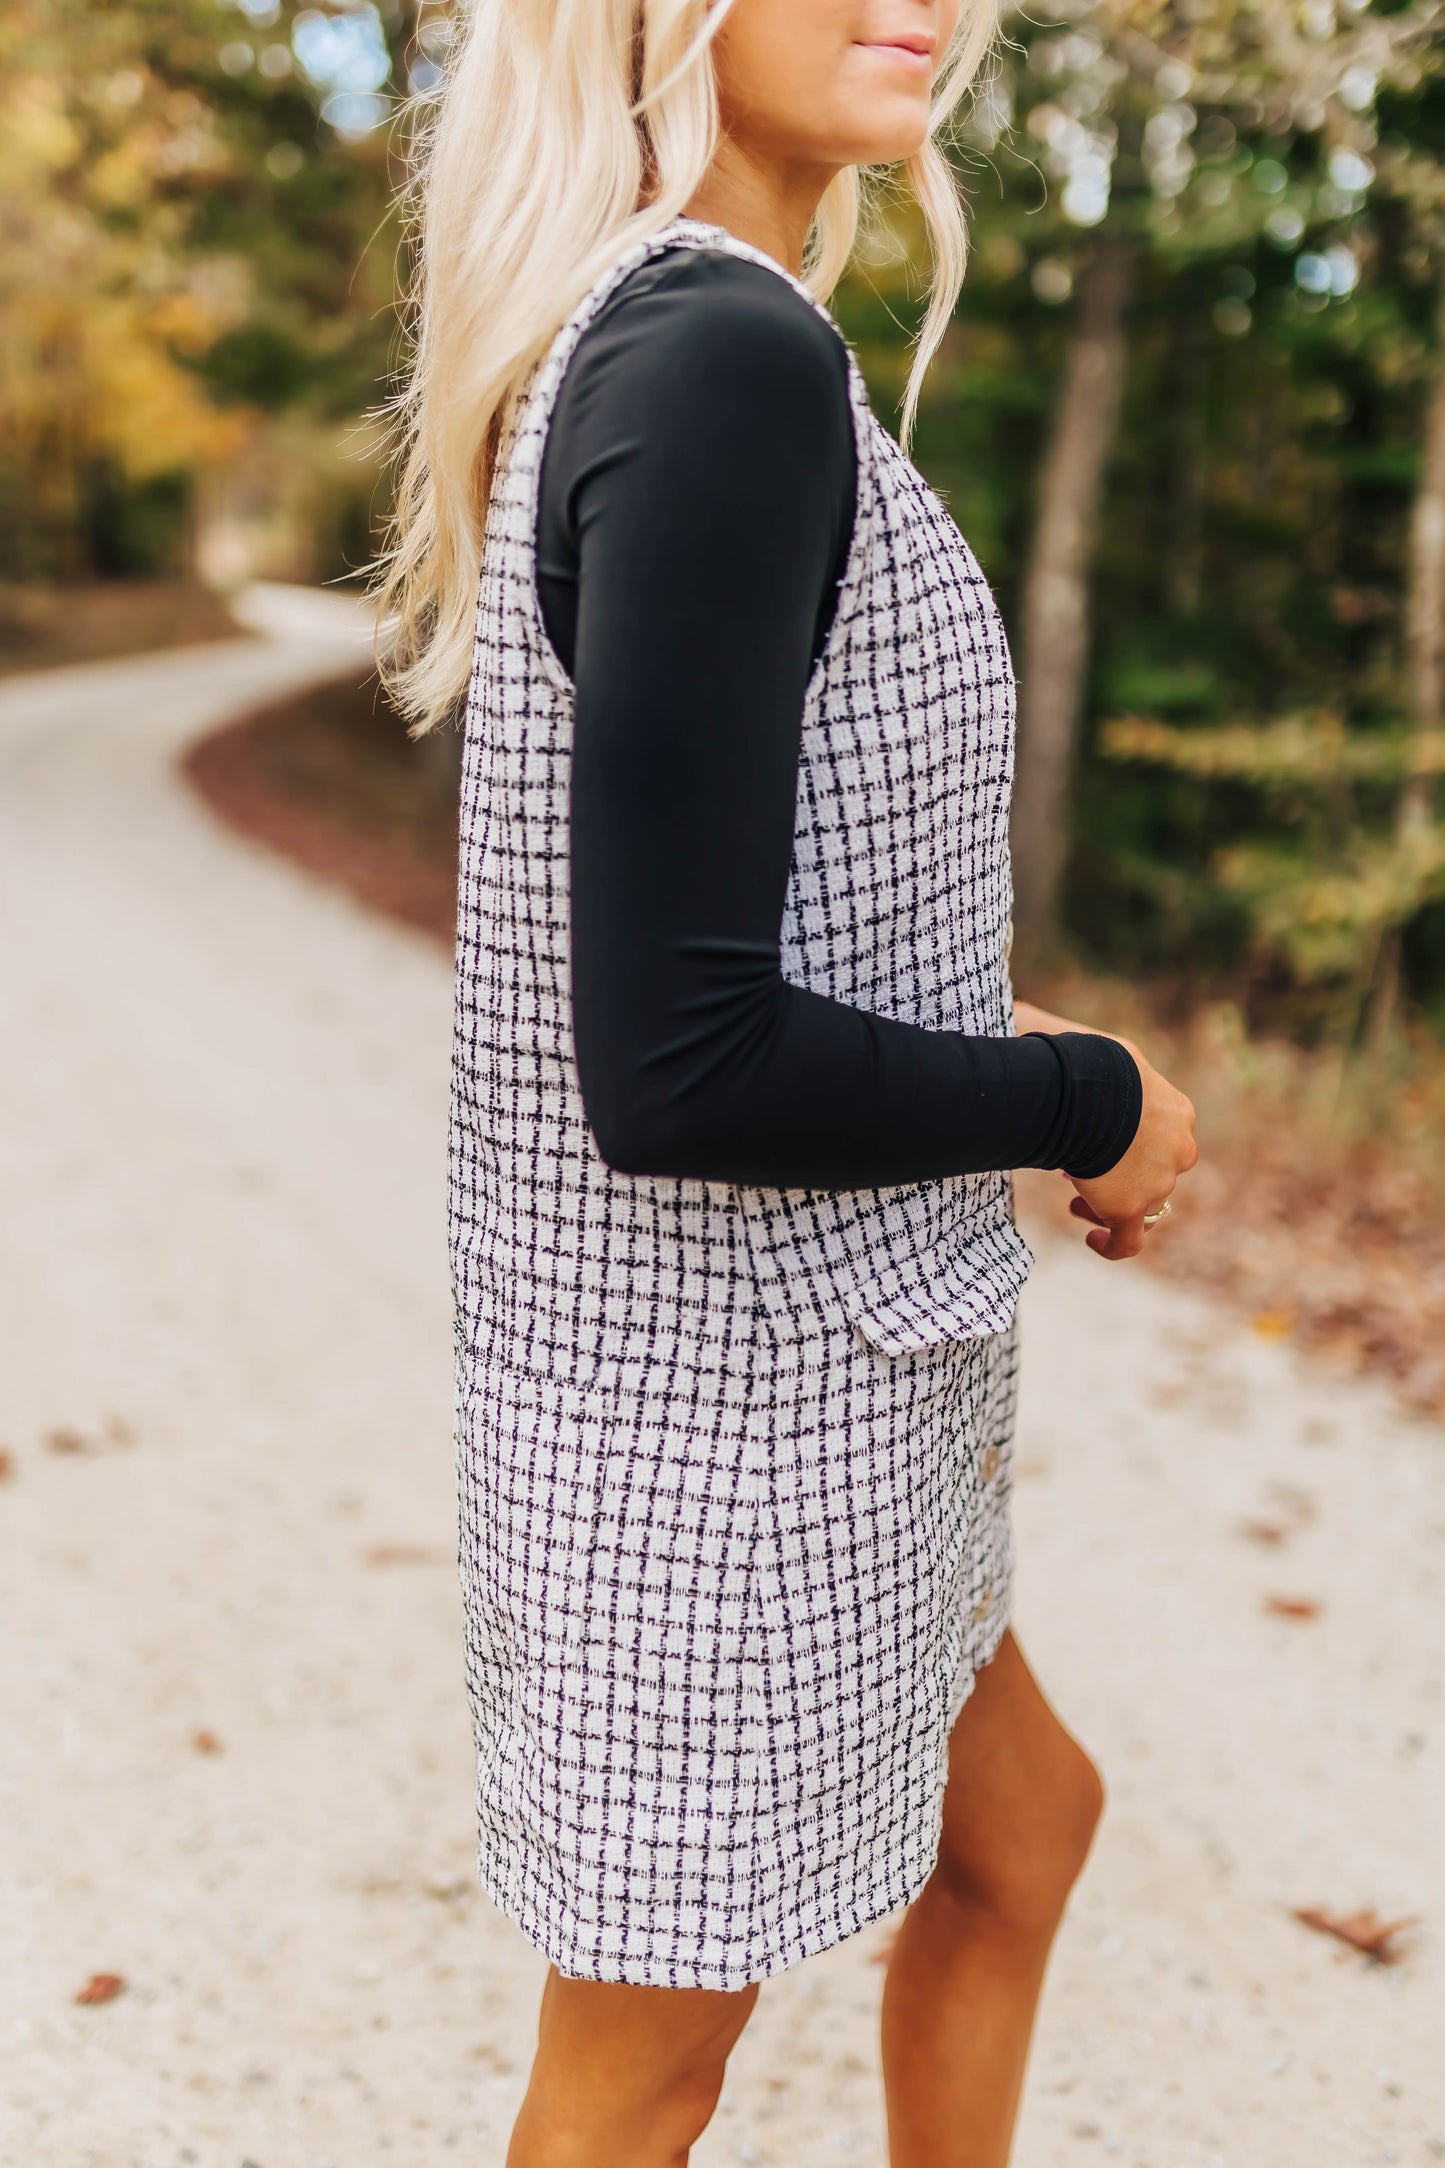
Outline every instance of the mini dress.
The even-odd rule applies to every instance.
[[[652,1985],[738,1989],[836,1942],[916,1896],[936,1860],[950,1728],[1008,1621],[1012,1557],[1008,1510],[1017,1359],[1016,1300],[1030,1265],[1006,1170],[868,1188],[810,1189],[618,1173],[597,1150],[579,1088],[571,1015],[568,823],[573,689],[542,622],[535,553],[539,481],[550,416],[576,343],[622,280],[662,249],[720,249],[767,268],[827,317],[791,274],[722,229],[683,218],[630,248],[596,278],[534,372],[499,453],[486,527],[464,759],[451,1130],[450,1229],[456,1324],[456,1431],[467,1685],[476,1741],[480,1878],[493,1899],[566,1976]],[[790,982],[929,1031],[1011,1035],[1009,813],[1015,684],[1002,619],[975,557],[941,502],[874,416],[852,353],[847,358],[858,494],[838,605],[807,689],[781,959]]]

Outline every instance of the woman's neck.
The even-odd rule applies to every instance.
[[[833,174],[813,166],[780,168],[749,153],[734,138],[724,137],[705,179],[686,206],[686,215],[724,228],[734,236],[773,258],[796,276],[801,274],[807,237],[820,200]]]

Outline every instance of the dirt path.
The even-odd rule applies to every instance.
[[[222,833],[173,778],[176,749],[230,711],[333,664],[351,626],[277,596],[261,602],[275,637],[9,683],[0,695],[0,1439],[14,1462],[0,1489],[0,2159],[6,2168],[497,2167],[524,2071],[539,1963],[472,1884],[471,1779],[455,1583],[443,1196],[449,973],[432,948]],[[1445,1628],[1445,1435],[1392,1414],[1382,1393],[1310,1372],[1184,1293],[1043,1240],[1026,1308],[1029,1354],[1018,1491],[1020,1636],[1054,1696],[1105,1766],[1112,1809],[1054,1965],[1018,2154],[1019,2167],[1276,2168],[1445,2160]],[[881,2168],[873,2040],[879,1930],[769,1987],[698,2165]],[[1295,1922],[1294,1905],[1422,1915],[1399,1966],[1380,1969]],[[91,1974],[123,1974],[125,1992],[97,2008],[73,2001]],[[1319,1600],[1317,1618],[1268,1615],[1268,1595]]]

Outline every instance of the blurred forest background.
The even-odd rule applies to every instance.
[[[1052,0],[1034,13],[1005,12],[1005,44],[957,136],[974,237],[963,300],[923,399],[915,448],[1000,595],[1020,681],[1016,974],[1031,992],[1160,1045],[1199,1099],[1217,1170],[1190,1190],[1197,1239],[1159,1258],[1244,1294],[1263,1330],[1300,1331],[1391,1369],[1420,1406],[1445,1407],[1445,715],[1445,0]],[[409,100],[441,81],[454,11],[426,0],[9,0],[0,28],[0,639],[9,667],[224,628],[223,596],[252,577],[331,580],[364,566],[386,508],[372,409],[397,362],[400,241],[389,198],[405,162]],[[450,748],[412,749],[369,691],[250,721],[193,763],[197,781],[233,817],[445,936]],[[919,308],[919,229],[907,201],[883,188],[855,270],[834,303],[886,420],[896,414]]]

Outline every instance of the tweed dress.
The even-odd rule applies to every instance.
[[[534,550],[541,459],[558,384],[583,329],[626,274],[665,246],[722,249],[790,275],[721,229],[682,219],[617,259],[574,310],[531,379],[499,456],[484,547],[464,764],[450,1187],[457,1344],[457,1443],[468,1692],[477,1746],[480,1874],[491,1898],[568,1977],[731,1990],[775,1973],[911,1900],[936,1859],[949,1729],[1009,1615],[1008,1495],[1016,1361],[1015,1301],[1032,1259],[1014,1225],[1011,1176],[992,1172],[886,1188],[816,1191],[619,1174],[601,1159],[583,1113],[570,1024],[568,826],[572,688],[542,626]],[[1010,1033],[1008,820],[1015,690],[1003,625],[978,564],[939,500],[874,418],[853,356],[847,356],[858,470],[854,530],[831,630],[807,690],[782,954],[785,978],[852,1005],[932,1029]]]

